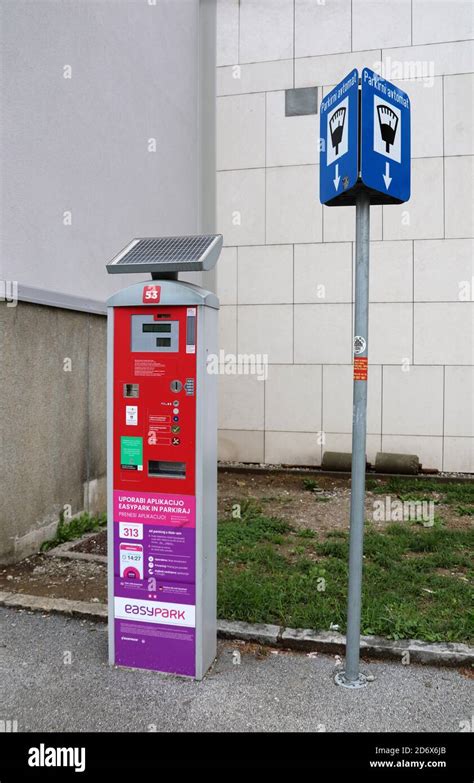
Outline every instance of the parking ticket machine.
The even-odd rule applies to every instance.
[[[135,239],[107,265],[108,273],[151,273],[152,278],[135,284],[113,295],[108,301],[107,417],[108,425],[108,544],[109,662],[114,665],[153,670],[201,679],[216,655],[216,591],[217,375],[206,372],[208,356],[217,354],[218,299],[213,293],[177,279],[178,271],[209,270],[216,262],[222,246],[222,235],[199,236]]]

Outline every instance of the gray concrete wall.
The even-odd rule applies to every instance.
[[[199,0],[4,0],[0,0],[2,49],[2,142],[1,277],[26,286],[104,301],[108,295],[130,283],[125,276],[104,274],[104,264],[135,236],[194,233],[199,225]]]
[[[103,304],[108,295],[137,279],[106,274],[105,263],[135,236],[155,236],[213,231],[215,206],[215,0],[0,0],[2,39],[2,71],[0,82],[3,98],[1,151],[2,199],[0,210],[0,281],[6,281],[7,298],[19,299],[16,308],[0,301],[0,376],[2,385],[0,428],[0,563],[18,560],[38,550],[42,542],[54,534],[61,509],[70,505],[72,513],[105,511],[106,442],[105,438],[106,324]],[[201,274],[189,274],[193,282],[201,282]]]
[[[106,510],[105,487],[106,456],[105,379],[106,317],[19,302],[15,308],[0,303],[1,399],[2,443],[0,449],[0,467],[2,490],[0,494],[0,563],[17,560],[38,550],[42,541],[54,534],[61,509],[70,506],[73,515],[84,509],[96,513]]]

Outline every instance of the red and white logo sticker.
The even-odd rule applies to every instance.
[[[143,289],[143,303],[157,303],[160,301],[161,287],[158,285],[146,285]]]

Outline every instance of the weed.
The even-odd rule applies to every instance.
[[[41,547],[41,551],[47,551],[63,543],[80,537],[86,533],[101,530],[107,523],[106,513],[98,516],[93,516],[88,513],[84,513],[69,520],[65,520],[63,511],[61,511],[59,521],[55,536],[51,539],[44,542]]]

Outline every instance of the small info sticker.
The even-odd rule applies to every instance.
[[[130,406],[126,405],[126,425],[138,425],[138,406]]]
[[[364,357],[354,356],[354,380],[363,381],[367,381],[368,373],[368,357]]]

